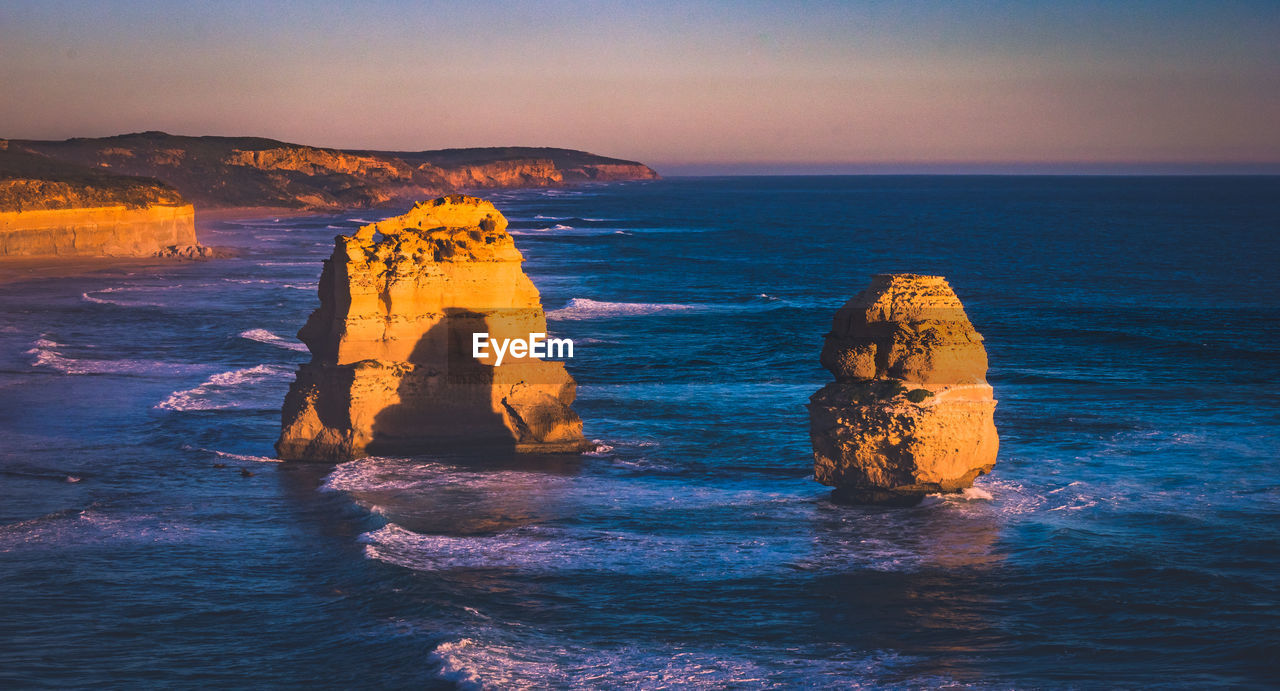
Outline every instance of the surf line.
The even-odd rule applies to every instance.
[[[528,338],[501,339],[491,338],[487,332],[475,332],[472,338],[472,354],[475,359],[488,365],[489,351],[491,347],[495,358],[492,366],[500,366],[506,356],[517,359],[528,358],[572,358],[574,353],[573,339],[547,338],[545,332],[529,333]]]

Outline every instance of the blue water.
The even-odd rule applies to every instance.
[[[0,686],[263,686],[750,688],[762,687],[1031,688],[1269,686],[1280,647],[1280,178],[1174,178],[824,177],[692,179],[490,194],[509,218],[557,334],[574,337],[579,412],[598,452],[522,465],[455,458],[372,458],[335,466],[272,463],[281,402],[295,366],[308,356],[292,336],[317,303],[314,287],[333,236],[377,217],[368,213],[216,223],[203,242],[242,248],[240,258],[0,286]],[[805,400],[829,378],[816,359],[834,311],[875,274],[894,270],[947,275],[988,346],[1002,448],[997,468],[965,496],[933,497],[910,509],[838,507],[812,478]]]

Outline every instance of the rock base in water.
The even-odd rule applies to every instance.
[[[834,498],[851,503],[911,505],[930,493],[959,491],[972,485],[975,478],[993,470],[999,446],[993,419],[995,402],[986,379],[987,359],[980,335],[974,330],[953,291],[942,277],[895,274],[875,276],[870,287],[850,300],[835,316],[832,332],[826,338],[820,362],[837,377],[812,396],[809,405],[816,480],[834,487]]]
[[[562,363],[528,358],[478,361],[473,355],[473,333],[487,333],[493,339],[524,338],[547,330],[538,292],[520,267],[523,260],[506,228],[507,222],[490,202],[458,195],[419,204],[407,214],[360,228],[353,236],[337,238],[334,254],[325,264],[320,283],[321,304],[298,334],[314,355],[311,362],[301,366],[285,400],[278,454],[282,459],[340,461],[371,454],[410,454],[463,450],[564,453],[589,450],[579,417],[570,409],[577,387]]]

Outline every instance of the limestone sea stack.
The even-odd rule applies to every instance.
[[[834,487],[834,497],[846,502],[911,505],[930,493],[953,492],[971,486],[975,478],[992,470],[997,458],[998,438],[993,418],[996,401],[985,378],[988,362],[982,339],[965,314],[961,302],[943,277],[908,274],[876,274],[869,288],[854,296],[837,312],[821,353],[821,362],[836,378],[811,397],[809,406],[816,480]]]
[[[577,387],[562,363],[530,358],[507,358],[498,365],[490,350],[481,361],[473,356],[473,334],[486,333],[490,339],[524,339],[547,330],[539,293],[521,267],[523,259],[507,229],[507,219],[489,202],[460,194],[418,204],[406,214],[360,228],[353,236],[337,236],[333,255],[325,263],[318,288],[321,304],[297,334],[313,354],[310,362],[301,366],[285,400],[277,452],[285,460],[342,461],[370,454],[406,454],[475,449],[560,453],[587,450],[578,416],[570,409]]]

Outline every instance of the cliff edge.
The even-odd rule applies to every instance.
[[[657,173],[644,164],[561,148],[499,147],[408,152],[330,149],[252,137],[179,136],[158,132],[145,132],[100,138],[76,138],[63,141],[12,140],[13,146],[59,161],[118,174],[155,178],[171,186],[200,208],[277,207],[320,211],[407,205],[421,199],[468,190],[565,185],[576,182],[657,179]]]
[[[187,203],[176,189],[157,180],[119,175],[62,162],[19,149],[0,139],[0,257],[27,256],[150,256],[162,253],[191,253],[190,248],[196,247],[193,206]]]
[[[546,332],[546,322],[538,291],[520,267],[523,259],[506,229],[507,221],[489,201],[457,195],[419,204],[404,215],[362,227],[354,235],[336,237],[334,253],[324,264],[319,287],[320,306],[297,334],[313,354],[310,362],[301,366],[284,402],[277,454],[285,460],[341,461],[370,454],[417,453],[476,448],[522,452],[578,452],[590,447],[582,435],[580,418],[570,409],[577,387],[561,363],[529,358],[509,359],[500,364],[491,356],[479,361],[473,355],[473,334],[483,333],[495,341]]]
[[[930,493],[957,491],[970,486],[975,478],[994,469],[999,442],[993,418],[996,402],[985,378],[988,364],[981,337],[971,324],[957,296],[942,277],[911,274],[875,275],[871,285],[838,309],[821,354],[821,362],[836,378],[812,396],[809,405],[816,480],[833,487],[836,499],[857,503],[912,504]]]

